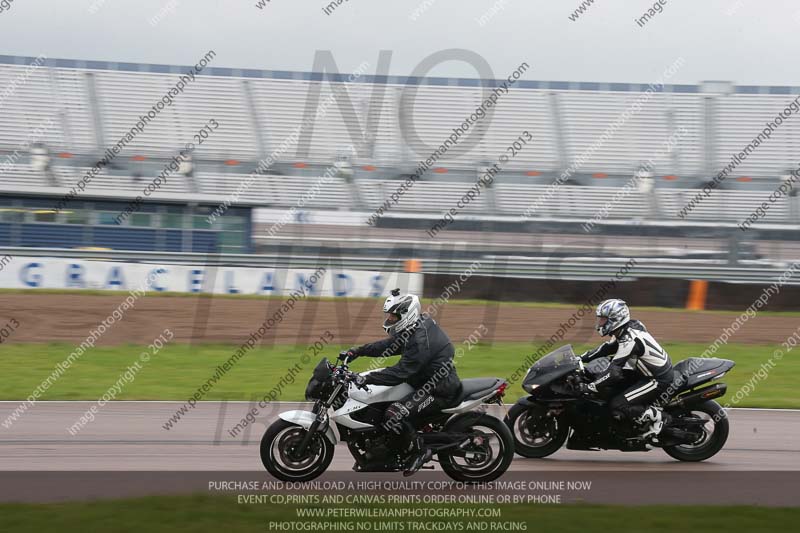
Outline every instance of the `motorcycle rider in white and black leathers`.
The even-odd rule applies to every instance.
[[[647,331],[644,325],[637,320],[631,320],[629,308],[623,300],[609,299],[600,303],[597,308],[597,331],[603,336],[612,336],[611,340],[581,356],[584,363],[603,356],[611,358],[608,370],[588,384],[581,384],[580,389],[586,393],[595,393],[604,389],[614,391],[608,404],[616,421],[631,420],[644,429],[640,437],[657,436],[664,423],[661,409],[649,405],[672,385],[674,373],[669,355]],[[629,384],[618,392],[617,388]]]
[[[462,386],[453,364],[454,348],[448,336],[432,318],[420,314],[421,308],[418,297],[410,294],[401,295],[399,289],[394,289],[382,307],[386,317],[383,326],[390,337],[379,341],[352,348],[340,355],[351,360],[358,356],[381,357],[402,354],[400,361],[396,365],[355,378],[357,386],[374,385],[392,386],[407,382],[415,389],[413,393],[390,405],[385,412],[384,428],[397,434],[398,438],[392,441],[398,454],[411,456],[404,466],[404,475],[411,475],[432,457],[431,451],[423,446],[422,438],[416,437],[416,425],[420,418],[452,406],[461,395]]]

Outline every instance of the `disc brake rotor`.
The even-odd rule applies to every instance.
[[[300,445],[304,437],[304,432],[299,430],[294,430],[283,435],[278,442],[278,450],[282,461],[285,465],[297,468],[302,468],[311,464],[318,453],[318,444],[314,437],[306,448],[305,453],[301,456],[297,454],[297,449]]]
[[[556,419],[550,418],[550,419],[528,415],[520,422],[520,429],[524,430],[524,436],[528,437],[528,442],[534,442],[538,440],[548,440],[552,438],[555,428]]]

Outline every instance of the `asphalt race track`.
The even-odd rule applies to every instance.
[[[210,479],[271,479],[260,464],[258,443],[266,425],[275,419],[280,411],[308,408],[308,404],[286,403],[269,405],[246,431],[234,437],[228,434],[254,404],[243,402],[201,402],[167,431],[163,426],[183,403],[177,402],[113,402],[100,409],[95,419],[73,436],[67,431],[93,402],[39,402],[9,427],[0,427],[0,501],[17,500],[47,501],[87,497],[109,497],[168,492],[205,491]],[[504,479],[590,479],[607,488],[579,495],[576,501],[631,503],[746,503],[770,505],[797,505],[800,501],[800,410],[730,409],[731,431],[726,447],[712,459],[701,463],[684,463],[674,460],[658,449],[645,453],[560,451],[546,459],[535,460],[516,457]],[[328,473],[318,479],[405,479],[398,474],[357,474],[351,471],[353,461],[345,447],[340,444]],[[438,468],[407,479],[448,479]],[[0,420],[4,421],[19,402],[0,402]]]

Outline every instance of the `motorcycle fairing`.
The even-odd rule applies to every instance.
[[[413,393],[415,389],[406,383],[402,383],[394,386],[374,385],[368,385],[368,390],[359,389],[353,384],[351,384],[348,393],[350,399],[357,401],[363,404],[367,404],[389,402],[399,401],[409,394]]]
[[[311,425],[316,419],[317,415],[310,411],[298,410],[291,410],[279,414],[279,418],[302,427],[307,430],[311,427]],[[332,427],[328,423],[325,434],[329,441],[335,445],[339,441]]]

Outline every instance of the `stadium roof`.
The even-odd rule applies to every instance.
[[[482,85],[494,86],[502,84],[504,80],[484,80],[473,78],[425,77],[361,75],[358,80],[348,80],[348,73],[326,73],[277,70],[239,69],[220,67],[206,67],[200,75],[231,77],[317,81],[327,80],[341,82],[348,81],[358,83],[383,83],[403,85],[412,84],[439,86],[451,86],[474,87]],[[173,65],[50,58],[46,58],[40,64],[56,68],[67,68],[175,74],[187,72],[191,66]],[[643,92],[651,85],[642,83],[618,83],[518,80],[515,86],[519,88],[546,90],[612,91]],[[788,86],[772,86],[741,85],[732,87],[735,93],[744,94],[787,94],[800,93],[800,87]],[[666,84],[662,86],[652,86],[656,92],[690,93],[702,93],[702,85],[674,84]],[[33,62],[38,58],[25,56],[0,55],[0,64],[18,65],[23,66]]]

